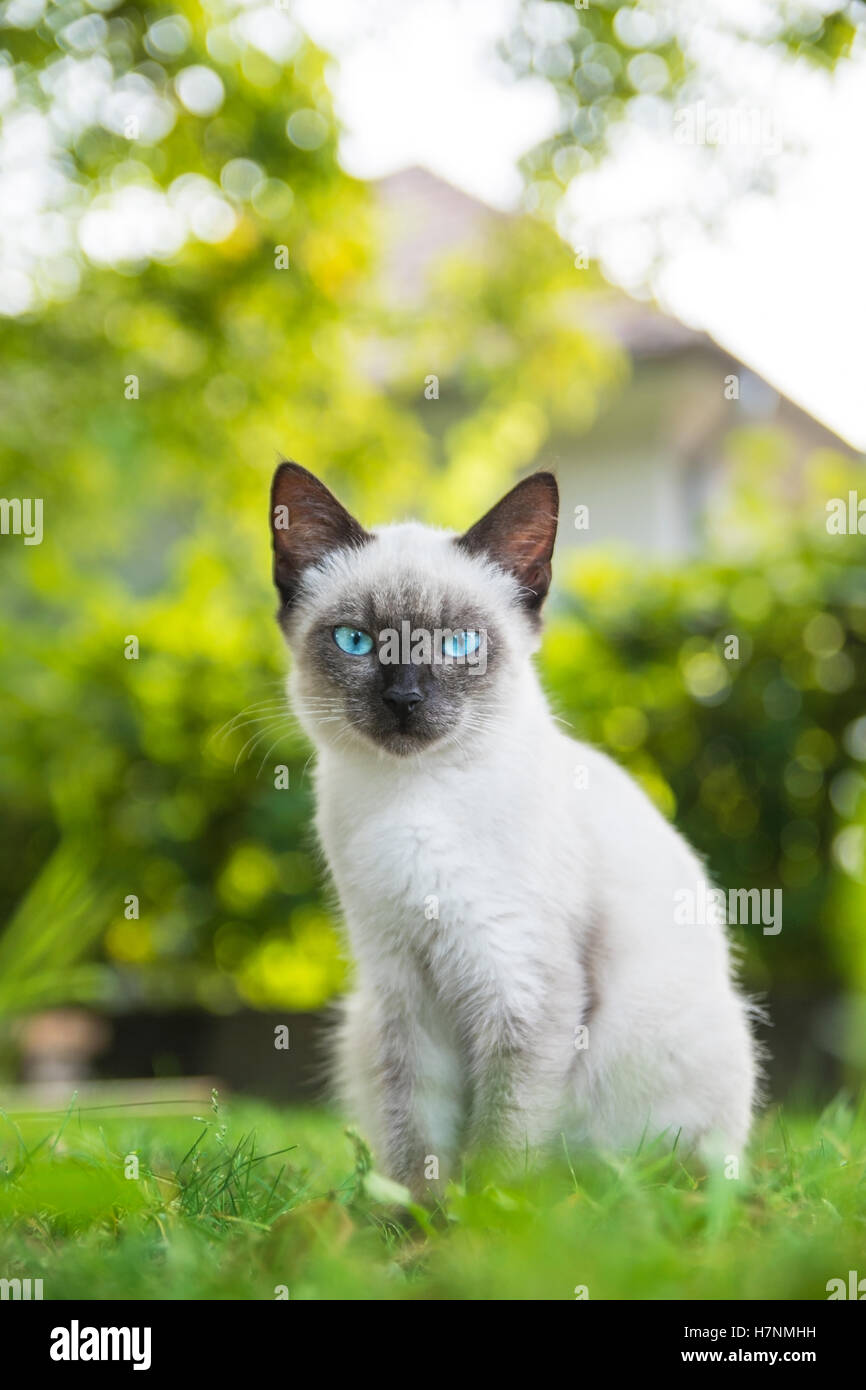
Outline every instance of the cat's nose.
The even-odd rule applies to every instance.
[[[391,686],[383,692],[382,699],[397,715],[402,716],[408,715],[424,698],[417,686]]]

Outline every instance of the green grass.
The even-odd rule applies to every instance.
[[[543,1171],[491,1182],[470,1169],[437,1210],[405,1212],[384,1200],[365,1147],[324,1110],[279,1110],[245,1103],[198,1118],[104,1118],[71,1105],[66,1117],[14,1118],[0,1113],[0,1277],[43,1278],[45,1299],[273,1299],[280,1285],[295,1299],[574,1299],[576,1286],[587,1286],[590,1299],[826,1299],[826,1281],[856,1268],[866,1275],[866,1108],[839,1101],[817,1119],[766,1113],[755,1134],[748,1172],[735,1181],[687,1168],[673,1154],[647,1151],[615,1159],[563,1153]],[[139,1178],[125,1177],[129,1154],[139,1160]]]

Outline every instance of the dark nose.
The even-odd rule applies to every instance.
[[[424,698],[417,686],[391,686],[383,692],[382,699],[398,716],[403,717],[410,715],[412,711]]]

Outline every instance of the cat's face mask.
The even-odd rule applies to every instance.
[[[495,732],[503,701],[536,646],[540,610],[550,582],[550,559],[556,532],[558,491],[550,474],[537,474],[521,483],[462,537],[412,523],[367,533],[320,482],[296,464],[282,464],[274,477],[271,514],[275,581],[282,602],[278,617],[293,654],[292,695],[297,714],[314,743],[347,748],[358,741],[396,756],[405,756],[449,743],[469,757],[473,741]]]

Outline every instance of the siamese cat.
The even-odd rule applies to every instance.
[[[410,522],[366,531],[313,474],[287,461],[273,477],[271,512],[278,619],[293,657],[288,694],[315,749],[316,828],[337,890],[357,976],[339,1030],[338,1069],[344,1100],[386,1173],[420,1198],[432,1177],[445,1181],[466,1152],[488,1149],[523,1156],[565,1140],[607,1149],[637,1145],[647,1136],[735,1155],[747,1140],[757,1075],[749,1005],[736,988],[725,929],[716,922],[684,926],[676,922],[676,895],[709,887],[703,864],[630,777],[604,754],[569,737],[551,713],[534,668],[558,519],[558,484],[542,471],[518,484],[463,535]]]

